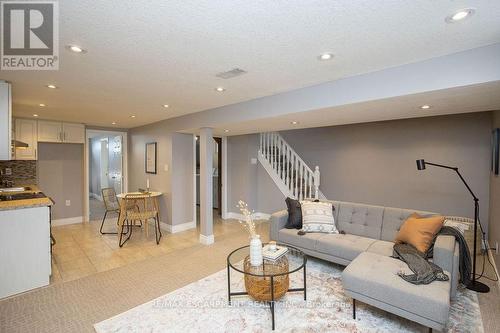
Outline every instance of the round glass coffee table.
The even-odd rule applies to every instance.
[[[304,300],[306,300],[306,269],[307,257],[301,250],[284,244],[276,244],[279,246],[287,247],[288,251],[278,259],[273,261],[264,259],[263,265],[257,266],[250,266],[250,251],[249,246],[241,247],[233,251],[228,255],[227,260],[228,296],[228,301],[231,305],[231,296],[237,296],[248,295],[255,300],[260,301],[269,302],[270,306],[272,321],[272,329],[275,330],[275,301],[281,298],[288,292],[303,292],[304,296]],[[245,281],[245,291],[232,292],[230,276],[231,269],[243,274]],[[303,276],[303,286],[299,288],[289,288],[289,275],[302,270]]]

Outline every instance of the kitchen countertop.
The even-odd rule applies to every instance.
[[[0,211],[5,210],[9,210],[29,208],[51,206],[54,204],[50,198],[46,197],[44,198],[24,199],[20,200],[0,201]],[[8,194],[34,193],[38,193],[42,191],[35,185],[29,184],[21,185],[25,187],[30,187],[30,190],[26,191],[12,192]]]

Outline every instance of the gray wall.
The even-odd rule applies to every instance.
[[[228,191],[227,195],[228,205],[228,211],[238,213],[237,205],[239,200],[245,201],[249,207],[257,212],[266,213],[271,213],[286,208],[283,195],[271,179],[264,168],[259,163],[255,164],[250,163],[252,158],[257,158],[257,153],[259,141],[259,134],[246,135],[228,137],[227,146],[227,170]]]
[[[172,136],[172,156],[174,157],[172,161],[172,207],[175,207],[172,211],[172,224],[175,225],[194,221],[194,180],[193,178],[194,174],[193,170],[194,166],[194,147],[193,136],[189,134],[174,133]]]
[[[464,186],[453,172],[430,167],[425,171],[417,172],[415,160],[421,158],[436,162],[458,166],[480,199],[482,220],[487,228],[489,203],[491,112],[401,120],[330,127],[289,131],[281,133],[310,167],[319,165],[321,172],[321,190],[329,199],[433,211],[452,215],[473,216],[473,203]],[[231,205],[240,198],[245,198],[257,212],[270,213],[283,208],[283,195],[277,200],[279,191],[264,170],[258,172],[257,166],[250,165],[249,158],[257,155],[258,138],[255,134],[230,138],[228,142],[228,162]]]
[[[56,203],[52,208],[53,219],[58,219],[83,216],[83,144],[61,144],[39,143],[38,148],[38,184],[44,193],[52,198]],[[65,206],[65,200],[71,200],[71,206]]]
[[[361,202],[371,204],[433,211],[450,215],[473,216],[473,201],[466,189],[453,171],[429,167],[424,171],[417,171],[415,160],[421,158],[438,163],[460,167],[461,172],[481,201],[481,216],[486,228],[488,222],[491,126],[491,113],[481,113],[401,120],[284,132],[283,136],[310,166],[320,165],[321,177],[321,189],[326,196],[335,200]]]
[[[496,242],[500,242],[500,176],[497,176],[491,173],[490,182],[490,210],[489,233],[489,240],[490,246],[494,247],[496,246]],[[500,128],[500,111],[495,111],[493,114],[493,128]],[[495,255],[495,260],[498,268],[500,266],[500,257]]]
[[[150,186],[152,190],[163,192],[163,196],[160,199],[160,218],[162,222],[172,224],[171,185],[172,139],[172,133],[165,129],[163,123],[155,123],[146,126],[135,128],[129,131],[129,164],[128,168],[129,172],[129,191],[133,191],[139,188],[146,188],[146,179],[150,178]],[[145,169],[145,144],[150,142],[157,142],[157,174],[146,174]],[[164,169],[165,164],[169,166],[168,171]]]

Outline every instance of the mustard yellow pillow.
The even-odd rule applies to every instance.
[[[408,217],[401,227],[396,237],[395,242],[398,243],[404,243],[412,245],[419,251],[423,253],[426,253],[430,246],[435,236],[439,231],[443,225],[445,218],[442,216],[435,216],[423,218],[415,213]]]

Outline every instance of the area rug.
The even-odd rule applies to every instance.
[[[99,333],[122,332],[214,332],[238,333],[243,332],[271,332],[271,316],[269,305],[253,301],[245,296],[233,297],[231,306],[227,301],[227,271],[223,270],[212,275],[106,320],[94,325],[95,330]],[[352,319],[351,299],[345,295],[341,281],[342,267],[311,258],[307,265],[307,301],[303,301],[303,293],[288,293],[275,305],[276,332],[410,332],[427,332],[427,328],[415,323],[360,302],[356,304],[357,320]],[[460,289],[456,300],[452,301],[449,320],[446,332],[483,332],[481,315],[476,294],[466,289]],[[244,282],[240,273],[231,272],[232,292],[244,290]],[[292,274],[290,281],[291,287],[300,287],[302,283],[302,272]]]

